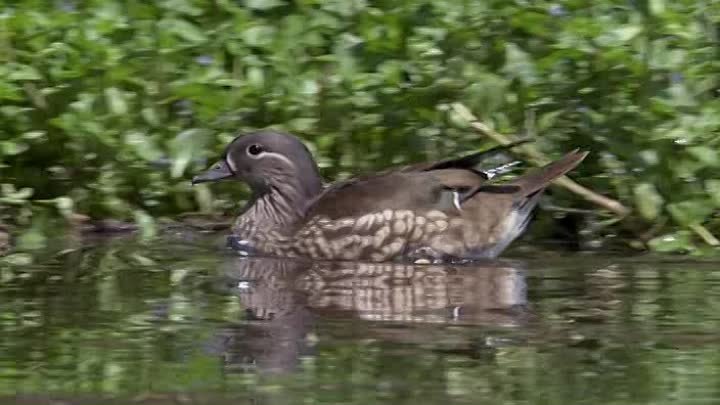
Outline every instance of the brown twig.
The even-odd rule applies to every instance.
[[[720,246],[720,241],[706,228],[700,224],[692,224],[688,227],[694,232],[707,244],[711,246]]]
[[[555,184],[559,185],[589,201],[616,214],[621,218],[626,216],[630,213],[630,209],[618,201],[599,194],[575,182],[566,176],[562,176],[554,181]],[[513,142],[513,138],[497,132],[487,125],[477,119],[467,107],[460,103],[453,103],[452,107],[455,113],[463,119],[467,121],[471,127],[503,145]],[[528,160],[537,165],[543,165],[548,163],[549,159],[541,152],[531,145],[523,145],[522,148],[523,153]]]

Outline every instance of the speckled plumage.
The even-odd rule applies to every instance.
[[[543,189],[554,179],[573,169],[587,153],[572,152],[556,162],[502,184],[493,184],[488,173],[477,169],[477,164],[488,154],[478,153],[455,159],[419,164],[361,177],[323,187],[314,160],[307,149],[295,136],[269,131],[261,131],[236,138],[228,147],[222,160],[207,172],[195,178],[194,183],[234,177],[249,184],[253,191],[253,198],[233,226],[232,244],[245,254],[252,254],[332,260],[359,260],[379,262],[396,260],[426,263],[496,257],[523,231]]]

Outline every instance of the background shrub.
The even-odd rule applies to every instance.
[[[717,214],[720,203],[720,83],[720,3],[691,1],[519,1],[219,0],[109,1],[32,0],[7,2],[0,14],[0,221],[30,227],[37,221],[80,213],[97,218],[118,217],[138,220],[190,211],[227,211],[242,197],[234,187],[190,187],[188,177],[208,164],[236,132],[273,125],[300,134],[313,146],[326,176],[330,178],[491,145],[451,112],[450,103],[462,102],[485,122],[508,134],[528,131],[528,116],[539,148],[552,157],[579,146],[594,152],[573,177],[599,192],[616,197],[635,210],[630,218],[605,229],[662,251],[696,250],[720,231]]]

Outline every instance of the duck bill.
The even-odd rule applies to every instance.
[[[229,178],[233,176],[233,173],[225,161],[226,160],[221,160],[214,165],[209,169],[202,173],[194,177],[191,181],[192,185],[209,182],[214,182]]]

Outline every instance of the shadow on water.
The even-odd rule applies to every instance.
[[[625,259],[577,254],[546,260],[508,260],[457,266],[324,263],[236,257],[187,241],[143,245],[123,239],[106,241],[81,249],[52,254],[40,264],[0,268],[0,403],[156,403],[350,403],[517,403],[718,403],[720,392],[720,270],[715,263],[668,262],[666,258]]]

